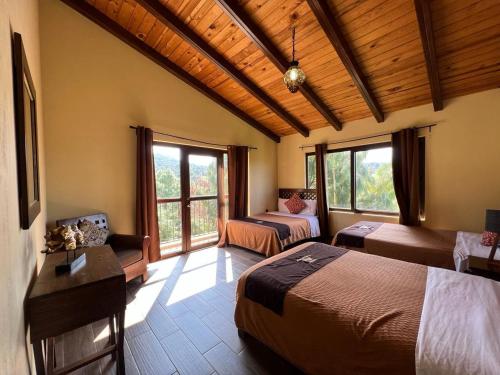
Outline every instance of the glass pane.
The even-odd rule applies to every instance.
[[[223,156],[223,169],[224,179],[223,177],[224,185],[224,195],[228,195],[229,194],[228,187],[228,157],[227,153],[224,153]]]
[[[195,247],[205,243],[214,242],[218,240],[217,219],[217,199],[210,199],[206,200],[190,201],[191,219],[191,246]]]
[[[316,187],[316,160],[315,155],[307,155],[306,160],[307,175],[306,188],[311,189],[315,189]]]
[[[340,152],[328,153],[326,158],[327,166],[327,190],[329,207],[334,208],[351,209],[351,168],[350,151],[342,151]]]
[[[229,198],[228,181],[228,157],[227,153],[224,153],[223,158],[223,162],[224,184],[224,196],[223,203],[224,201],[223,214],[223,221],[224,223],[228,220],[229,216],[229,201],[228,196]]]
[[[356,167],[356,208],[360,210],[368,210],[392,212],[398,212],[398,206],[394,191],[392,172],[392,147],[381,148],[364,151],[359,151],[355,153]]]
[[[189,155],[190,192],[191,197],[211,195],[217,195],[217,158],[212,156],[193,155]]]
[[[180,198],[180,149],[176,147],[160,146],[153,146],[155,169],[157,196],[158,199],[167,198]]]
[[[166,254],[181,251],[182,228],[181,215],[181,202],[170,202],[168,203],[158,203],[157,207],[158,211],[158,219],[161,248],[162,254]]]

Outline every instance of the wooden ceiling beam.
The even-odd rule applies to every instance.
[[[261,29],[251,18],[239,4],[238,0],[214,0],[233,21],[259,48],[270,61],[279,69],[281,73],[285,73],[288,69],[289,63],[287,59],[264,33]],[[306,82],[299,88],[304,96],[321,114],[327,121],[331,125],[337,130],[343,129],[341,123],[328,107]]]
[[[296,118],[288,112],[278,103],[268,95],[259,87],[241,72],[230,62],[214,48],[191,29],[166,7],[157,0],[136,0],[139,4],[169,28],[179,35],[187,42],[204,54],[211,62],[215,64],[256,98],[306,138],[309,136],[309,129]]]
[[[60,0],[119,39],[162,67],[170,73],[209,98],[265,135],[278,144],[280,141],[280,136],[276,134],[259,122],[237,107],[216,92],[209,88],[157,51],[133,35],[92,6],[85,1],[77,0]]]
[[[439,111],[443,109],[443,99],[442,99],[437,60],[434,41],[432,21],[430,7],[430,2],[427,0],[414,0],[422,45],[424,51],[427,73],[430,86],[433,105],[435,111]]]
[[[308,4],[315,15],[320,25],[327,36],[342,62],[378,123],[384,121],[384,115],[379,104],[376,99],[374,94],[370,88],[364,75],[338,25],[333,14],[325,0],[307,0]]]

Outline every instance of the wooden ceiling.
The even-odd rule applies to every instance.
[[[389,112],[433,102],[435,110],[441,110],[444,99],[500,87],[500,0],[209,0],[62,0],[212,99],[276,141],[282,136],[297,133],[307,136],[310,130],[332,125],[340,131],[344,122],[373,116],[380,123]],[[290,26],[293,22],[297,29],[296,51],[300,64],[307,76],[307,85],[294,95],[283,85],[282,76],[292,52]]]

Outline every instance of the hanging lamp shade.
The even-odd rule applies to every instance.
[[[289,68],[285,73],[283,80],[285,84],[291,93],[297,92],[300,86],[304,83],[306,79],[306,75],[300,67],[298,61],[292,61]]]
[[[283,81],[286,86],[291,93],[294,93],[298,91],[300,86],[305,82],[306,76],[302,69],[300,68],[299,63],[295,58],[295,26],[292,29],[292,60],[288,69],[284,74]]]

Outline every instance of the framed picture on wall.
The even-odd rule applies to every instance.
[[[20,224],[23,229],[28,229],[34,220],[40,212],[40,198],[39,175],[36,104],[36,95],[32,79],[27,62],[21,35],[18,33],[14,33],[13,40],[13,59],[14,93],[16,136],[17,162],[20,220]]]

